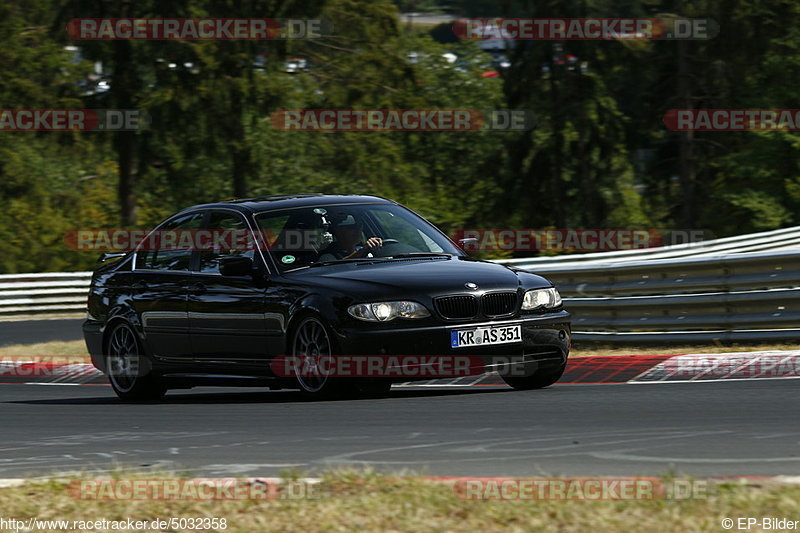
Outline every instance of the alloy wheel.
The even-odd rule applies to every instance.
[[[332,345],[325,327],[317,318],[307,318],[297,328],[293,342],[293,353],[298,363],[299,371],[295,373],[295,378],[303,391],[313,393],[320,392],[328,383],[332,360]]]
[[[137,340],[133,331],[127,326],[122,325],[116,328],[112,334],[108,346],[107,365],[109,378],[116,389],[124,393],[131,391],[136,384],[140,368],[140,358]]]

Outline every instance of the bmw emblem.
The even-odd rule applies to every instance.
[[[478,285],[472,282],[468,282],[464,284],[466,288],[472,290],[476,290],[478,289]]]

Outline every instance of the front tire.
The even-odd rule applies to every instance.
[[[566,363],[555,371],[550,371],[545,373],[541,372],[536,372],[529,376],[513,376],[501,375],[502,379],[510,386],[517,390],[529,390],[543,388],[551,385],[557,382],[562,376],[566,368]]]
[[[136,401],[157,400],[164,396],[166,390],[152,370],[152,365],[149,359],[145,356],[137,335],[127,323],[118,323],[111,331],[106,349],[105,364],[110,384],[119,398],[126,401]]]
[[[300,372],[294,372],[294,377],[297,384],[302,393],[315,397],[328,397],[342,395],[346,390],[341,378],[331,377],[325,370],[335,368],[334,362],[335,352],[334,345],[328,329],[318,318],[310,316],[301,320],[295,329],[292,338],[292,356],[297,359]]]

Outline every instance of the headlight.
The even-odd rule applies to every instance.
[[[550,288],[546,289],[536,289],[530,290],[525,293],[521,309],[525,311],[546,308],[556,308],[562,304],[562,300],[558,291],[554,288]]]
[[[398,318],[422,318],[430,316],[430,312],[422,305],[416,302],[410,301],[396,301],[392,302],[381,302],[365,304],[357,304],[349,307],[348,312],[352,317],[367,321],[388,321]]]

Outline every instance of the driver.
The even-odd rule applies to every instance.
[[[378,237],[371,237],[362,245],[358,244],[362,235],[363,225],[362,221],[351,214],[347,214],[332,230],[335,240],[321,254],[318,261],[325,262],[354,258],[367,257],[370,253],[375,251],[382,246],[382,239]]]

